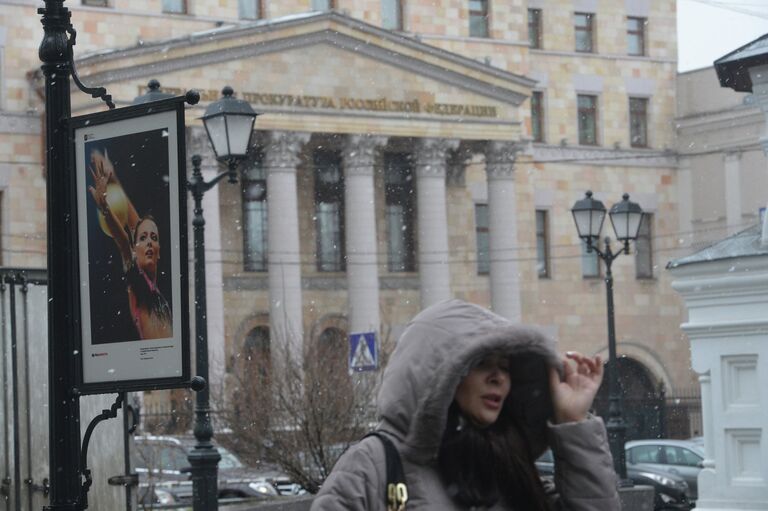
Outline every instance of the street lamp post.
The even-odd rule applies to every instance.
[[[624,193],[622,201],[612,207],[609,214],[617,239],[624,246],[617,253],[612,252],[609,236],[604,239],[604,248],[601,252],[598,246],[601,228],[604,221],[606,210],[602,202],[593,198],[591,191],[587,191],[585,197],[574,204],[572,212],[579,236],[587,245],[587,252],[595,251],[606,266],[607,316],[609,356],[608,371],[609,395],[609,415],[606,427],[615,470],[619,477],[622,485],[631,485],[627,479],[625,448],[626,424],[623,419],[621,397],[620,398],[616,347],[614,313],[612,263],[620,254],[629,254],[629,242],[636,240],[643,216],[643,212],[639,205],[629,200],[629,195]]]
[[[232,88],[228,86],[222,90],[223,98],[209,105],[202,119],[218,160],[226,163],[228,169],[206,182],[203,178],[201,168],[201,157],[197,155],[192,156],[193,174],[187,184],[194,201],[193,231],[194,239],[194,250],[196,365],[197,375],[209,382],[208,366],[207,311],[206,295],[204,221],[202,203],[203,195],[226,176],[231,184],[237,182],[237,166],[247,155],[255,120],[257,115],[246,101],[235,99]],[[191,467],[191,477],[193,485],[193,511],[214,511],[218,509],[217,466],[220,456],[211,442],[213,431],[210,419],[210,384],[196,394],[194,432],[196,444],[188,457]]]

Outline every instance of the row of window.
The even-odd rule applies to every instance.
[[[651,227],[654,215],[646,213],[642,221],[635,246],[635,256],[636,278],[641,279],[653,278],[653,264],[651,240],[652,240]],[[536,210],[535,214],[536,232],[536,267],[539,278],[551,278],[552,259],[549,240],[549,222],[547,210]],[[489,213],[487,204],[475,204],[477,255],[477,268],[478,274],[489,274],[490,270],[489,231]],[[583,278],[598,278],[602,276],[600,259],[594,251],[587,252],[587,246],[585,241],[582,245],[581,266]]]
[[[578,143],[582,145],[599,145],[598,112],[598,96],[594,95],[577,94]],[[630,146],[638,148],[649,148],[648,137],[648,98],[629,97],[629,118]],[[544,127],[545,119],[543,95],[542,91],[533,91],[531,99],[531,133],[534,142],[545,142]]]
[[[575,52],[592,53],[597,52],[595,33],[595,27],[596,13],[575,12],[574,17]],[[626,50],[628,55],[635,56],[646,56],[646,28],[648,23],[646,18],[628,16],[626,20]],[[541,9],[528,9],[528,32],[530,49],[543,49],[543,14]]]
[[[315,187],[314,194],[314,216],[316,239],[316,269],[322,272],[345,272],[345,241],[344,174],[340,151],[318,149],[313,152],[312,160]],[[409,154],[404,153],[385,153],[383,162],[385,193],[385,213],[387,237],[387,266],[389,272],[411,272],[416,270],[416,246],[415,231],[416,211],[414,177]],[[268,220],[266,178],[259,152],[256,162],[247,173],[243,188],[243,199],[245,270],[250,271],[267,271],[267,230]],[[479,274],[488,274],[490,270],[489,233],[489,212],[487,204],[476,204],[475,211],[477,254],[477,270]],[[551,277],[551,253],[549,243],[547,210],[536,210],[536,237],[537,271],[541,278]],[[651,216],[647,216],[642,225],[636,247],[636,269],[638,278],[652,278]],[[598,277],[602,274],[596,253],[585,253],[582,258],[582,273],[584,277]]]
[[[596,53],[595,34],[595,13],[575,12],[574,16],[575,52]],[[469,36],[484,38],[489,37],[489,0],[468,0]],[[646,51],[646,34],[647,19],[639,17],[626,17],[627,54],[634,56],[644,56]],[[403,7],[404,0],[381,0],[382,27],[391,30],[404,30]],[[543,49],[543,9],[528,9],[528,33],[530,48]],[[266,17],[265,0],[238,0],[238,11],[240,19],[261,19]],[[188,10],[187,0],[162,0],[162,9],[164,13],[179,14],[186,14]],[[312,0],[311,9],[318,11],[323,11],[336,8],[336,0]],[[82,0],[84,5],[104,7],[109,6],[109,0]]]

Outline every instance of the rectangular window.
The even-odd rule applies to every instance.
[[[108,0],[82,0],[82,5],[98,7],[108,7]]]
[[[488,0],[469,0],[469,33],[470,37],[489,37],[488,23],[489,19],[488,12]]]
[[[409,155],[404,153],[384,153],[384,172],[387,228],[387,256],[388,272],[410,272],[415,271],[415,238],[414,234],[415,214],[415,200],[414,177]]]
[[[261,19],[264,17],[262,0],[238,0],[238,10],[240,19]]]
[[[179,14],[187,14],[187,9],[186,0],[162,0],[162,8],[164,13]]]
[[[542,9],[528,9],[528,29],[529,47],[533,49],[542,49]]]
[[[312,0],[312,10],[317,11],[325,11],[330,10],[335,8],[334,1],[332,0]]]
[[[647,128],[647,112],[648,98],[629,98],[630,122],[630,145],[633,147],[648,147]]]
[[[403,30],[404,25],[403,23],[402,0],[382,0],[381,6],[382,10],[382,27],[389,30]]]
[[[268,219],[266,174],[262,164],[263,160],[263,153],[257,152],[253,164],[245,173],[243,181],[243,191],[244,253],[244,269],[248,271],[263,272],[267,271],[267,259]]]
[[[597,96],[589,95],[578,95],[577,99],[578,107],[578,126],[579,144],[584,145],[597,145],[598,141],[597,134]]]
[[[639,56],[645,56],[645,29],[647,22],[646,18],[632,17],[627,17],[627,49],[628,55]]]
[[[653,270],[653,260],[652,233],[653,215],[645,212],[639,228],[635,249],[636,277],[639,279],[650,279],[654,277]]]
[[[531,99],[531,123],[532,137],[534,142],[544,142],[544,127],[543,104],[543,93],[540,91],[533,91]]]
[[[548,233],[548,218],[547,211],[543,210],[536,210],[536,229],[537,251],[537,271],[539,278],[550,278],[550,257]]]
[[[479,275],[486,275],[490,273],[489,232],[489,210],[487,204],[475,204],[475,211],[476,234],[477,252],[477,271]]]
[[[581,262],[583,278],[597,278],[601,276],[599,260],[599,257],[594,250],[588,251],[587,245],[585,241],[581,240],[582,253]]]
[[[585,52],[590,53],[594,52],[594,34],[593,30],[594,22],[594,14],[588,13],[575,13],[575,51],[580,52]]]
[[[324,150],[316,150],[313,155],[315,183],[315,208],[317,245],[317,270],[323,272],[337,272],[345,270],[344,238],[344,184],[341,155],[338,151]]]

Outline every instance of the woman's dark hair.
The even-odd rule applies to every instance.
[[[545,511],[549,509],[543,487],[534,463],[534,455],[531,449],[532,442],[528,437],[527,430],[510,411],[512,407],[506,402],[497,421],[486,428],[478,428],[462,417],[458,406],[455,401],[449,409],[447,422],[438,457],[440,473],[451,497],[464,506],[491,506],[503,499],[516,508],[534,511]]]

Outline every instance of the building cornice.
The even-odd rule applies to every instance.
[[[573,146],[559,146],[539,144],[533,144],[533,161],[538,162],[587,164],[614,166],[652,167],[656,168],[660,167],[677,168],[676,153],[669,151],[647,150],[613,149],[597,147]]]
[[[20,112],[0,111],[0,133],[7,134],[19,134],[40,135],[42,132],[41,114],[34,112],[24,113]]]

